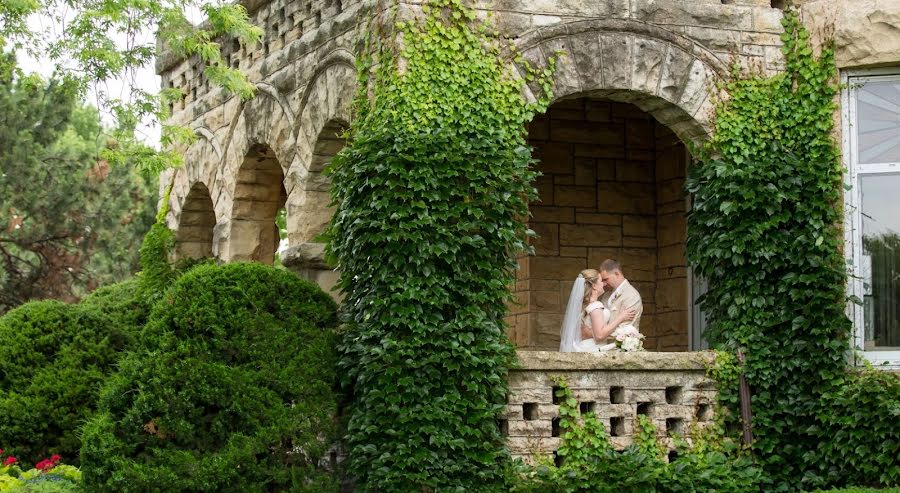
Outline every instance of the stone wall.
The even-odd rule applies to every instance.
[[[253,22],[265,30],[263,41],[250,47],[224,39],[225,61],[243,71],[257,88],[257,96],[244,102],[209,83],[197,58],[179,59],[163,54],[156,63],[163,87],[181,89],[185,97],[173,103],[171,123],[189,126],[199,138],[185,152],[185,167],[164,173],[160,186],[173,185],[167,222],[172,229],[189,228],[181,236],[201,239],[212,248],[182,245],[181,255],[211,254],[224,260],[247,259],[270,261],[272,241],[267,217],[247,219],[233,209],[247,201],[240,177],[246,158],[256,146],[265,146],[279,171],[283,189],[267,187],[273,196],[252,199],[265,204],[285,204],[289,250],[282,258],[300,274],[330,287],[335,278],[321,257],[309,257],[320,250],[315,237],[333,213],[328,203],[328,182],[321,172],[322,166],[345,144],[337,135],[351,120],[351,102],[355,95],[357,43],[386,6],[373,0],[242,0]],[[562,52],[552,87],[558,101],[584,97],[634,105],[645,113],[631,123],[634,131],[652,121],[658,122],[650,133],[629,151],[641,159],[592,157],[596,160],[623,159],[630,162],[665,161],[670,153],[653,140],[666,139],[669,129],[682,141],[703,140],[710,134],[716,81],[728,73],[732,61],[771,72],[780,69],[780,11],[763,0],[607,0],[592,2],[570,0],[476,2],[479,15],[493,19],[501,35],[510,40],[525,60],[542,67],[550,55]],[[658,324],[666,308],[667,327],[676,327],[682,292],[660,292],[666,286],[682,283],[685,274],[676,243],[661,245],[659,240],[681,226],[670,216],[680,205],[659,195],[676,188],[677,177],[654,172],[653,178],[623,185],[644,208],[620,222],[622,244],[610,248],[649,250],[638,259],[616,251],[625,263],[642,267],[631,276],[645,285],[647,303],[654,306],[646,325]],[[600,204],[566,226],[558,222],[559,259],[591,247],[572,237],[603,225],[585,218],[602,221]],[[512,335],[522,347],[552,346],[552,323],[531,311],[529,317],[512,320]],[[188,197],[198,183],[207,188],[215,223],[193,223]],[[664,331],[654,334],[648,344],[662,350],[681,348],[682,328],[678,335]],[[583,166],[572,164],[571,185],[560,174],[560,187],[574,187],[572,200],[581,200],[586,192],[573,183],[585,179]],[[420,15],[421,1],[400,1],[397,10],[400,19]],[[613,137],[575,128],[565,138],[602,140]],[[593,172],[600,178],[621,166],[607,162]],[[587,250],[580,257],[586,266],[602,254]],[[510,62],[510,74],[523,76],[522,67]],[[525,90],[525,98],[533,98],[536,88],[532,83]],[[537,291],[559,290],[544,284]]]
[[[685,199],[683,185],[687,154],[683,144],[668,128],[634,105],[588,97],[561,101],[553,105],[546,114],[536,116],[529,126],[529,139],[542,176],[537,179],[538,200],[531,204],[529,227],[538,235],[531,242],[535,250],[534,257],[521,259],[516,290],[518,303],[513,305],[509,325],[514,328],[513,339],[523,348],[558,349],[561,322],[573,281],[583,268],[597,268],[605,258],[614,258],[621,262],[625,275],[642,295],[644,308],[640,330],[647,336],[645,347],[650,350],[687,350],[688,313],[686,263],[684,259],[685,221]]]
[[[704,426],[712,421],[717,393],[715,382],[706,375],[706,367],[714,360],[714,354],[707,352],[685,353],[619,353],[597,354],[520,351],[518,355],[521,366],[510,372],[508,404],[501,427],[513,456],[529,461],[539,457],[553,458],[560,445],[559,405],[554,395],[557,378],[563,378],[571,389],[582,413],[593,413],[603,423],[614,447],[619,451],[632,443],[637,415],[647,415],[655,425],[659,437],[670,450],[674,450],[673,435],[686,435],[692,426]]]

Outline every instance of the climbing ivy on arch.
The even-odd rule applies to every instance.
[[[528,74],[544,88],[543,97],[529,104],[523,97],[524,80],[511,76],[501,43],[461,0],[428,0],[415,19],[389,20],[368,38],[359,63],[359,91],[347,146],[330,164],[335,214],[327,232],[328,253],[341,273],[345,330],[340,347],[343,385],[352,395],[348,421],[349,469],[361,491],[502,491],[507,454],[496,421],[505,404],[505,374],[515,355],[505,333],[504,318],[516,267],[515,254],[526,249],[528,200],[536,196],[531,154],[526,142],[525,123],[548,105],[553,61],[540,75]]]

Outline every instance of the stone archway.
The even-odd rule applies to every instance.
[[[175,255],[177,259],[186,258],[204,258],[213,256],[213,240],[216,221],[212,199],[206,185],[201,182],[196,182],[191,188],[181,208],[176,235]]]
[[[536,66],[545,65],[549,54],[565,51],[567,55],[559,58],[553,82],[554,103],[545,114],[536,116],[529,126],[529,139],[543,175],[537,182],[540,199],[531,205],[529,227],[540,235],[534,240],[535,256],[519,259],[520,269],[515,289],[518,302],[509,319],[509,335],[521,349],[558,349],[560,321],[572,282],[582,268],[597,268],[605,258],[617,258],[645,300],[641,327],[648,350],[679,351],[688,350],[690,314],[688,267],[684,255],[686,199],[683,189],[689,158],[684,142],[703,141],[712,129],[713,99],[717,77],[724,69],[716,58],[694,43],[666,30],[634,23],[593,20],[576,22],[532,33],[518,42],[523,57]],[[541,89],[532,83],[530,95]]]
[[[284,206],[286,198],[283,183],[282,169],[273,152],[266,145],[256,144],[250,147],[237,174],[233,197],[229,239],[228,261],[255,261],[269,264],[273,263],[279,240],[279,232],[275,222],[278,210]]]
[[[339,50],[326,56],[319,66],[303,94],[296,131],[297,157],[287,176],[288,194],[287,206],[289,248],[282,254],[282,264],[300,276],[316,283],[339,301],[342,295],[333,289],[340,275],[325,262],[324,245],[318,238],[330,221],[334,211],[330,204],[330,180],[323,171],[331,160],[346,144],[342,134],[349,125],[352,103],[356,88],[357,76],[350,54]]]

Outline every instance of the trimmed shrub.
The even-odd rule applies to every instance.
[[[70,305],[55,301],[39,301],[25,304],[9,312],[0,319],[0,438],[0,446],[23,461],[33,463],[51,454],[59,454],[70,460],[77,459],[80,442],[76,432],[94,410],[99,387],[106,375],[112,371],[120,351],[127,347],[133,337],[128,329],[116,326],[95,307]]]
[[[200,265],[179,278],[155,306],[144,329],[141,348],[122,359],[119,372],[111,377],[100,394],[100,411],[84,428],[82,458],[85,487],[91,491],[265,491],[280,490],[322,492],[335,489],[335,480],[318,468],[333,435],[336,398],[334,393],[335,361],[332,330],[336,324],[336,307],[331,298],[316,286],[285,271],[257,264]]]
[[[94,307],[112,320],[113,324],[121,328],[138,331],[143,327],[149,314],[150,308],[146,302],[139,296],[140,283],[138,279],[133,278],[125,281],[97,289],[79,303],[83,306]]]

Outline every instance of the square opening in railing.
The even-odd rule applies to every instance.
[[[596,409],[596,402],[592,401],[587,401],[579,403],[579,409],[581,414],[584,415],[594,414]]]
[[[666,418],[666,432],[669,437],[676,435],[683,435],[683,420],[679,418]]]
[[[625,422],[624,417],[610,417],[610,424],[609,435],[612,437],[619,437],[625,435]]]
[[[610,389],[610,404],[620,404],[625,402],[625,392],[624,387],[618,386],[611,386]]]
[[[683,388],[680,386],[671,386],[665,388],[665,396],[667,404],[680,404],[682,400],[683,392]]]

